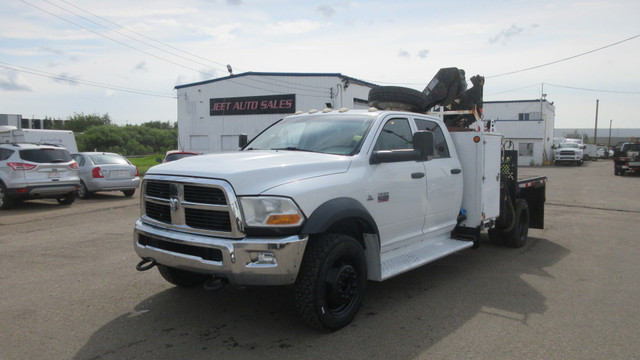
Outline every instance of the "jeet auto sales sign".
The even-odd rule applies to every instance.
[[[210,116],[223,115],[238,115],[261,114],[270,114],[295,113],[295,94],[286,94],[284,95],[254,96],[250,97],[218,98],[214,99],[210,99]]]

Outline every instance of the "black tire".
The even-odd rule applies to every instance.
[[[135,189],[130,189],[132,190],[124,190],[122,191],[125,197],[132,197],[135,193]]]
[[[90,193],[87,188],[85,183],[82,180],[77,190],[77,197],[81,199],[87,199],[90,195]]]
[[[7,190],[4,184],[0,182],[0,209],[5,210],[5,209],[9,209],[15,206],[16,202],[13,198],[9,197]]]
[[[367,280],[367,271],[366,260],[362,246],[352,237],[340,234],[323,234],[309,240],[298,277],[294,287],[295,301],[297,309],[307,324],[315,329],[333,331],[346,326],[354,317],[358,311],[363,298]]]
[[[63,197],[57,198],[58,203],[62,205],[69,205],[73,203],[76,199],[76,193],[75,191],[67,194],[67,196]]]
[[[170,283],[177,286],[182,287],[192,287],[196,286],[201,285],[211,276],[199,273],[183,270],[162,265],[157,264],[157,267],[159,272],[164,279]]]
[[[528,237],[529,219],[529,211],[527,203],[524,199],[517,199],[515,206],[515,223],[513,227],[510,231],[504,233],[504,245],[515,248],[519,248],[524,246]]]
[[[392,86],[379,86],[371,89],[368,96],[368,101],[370,106],[383,110],[386,109],[399,109],[417,112],[421,112],[425,111],[426,97],[423,93],[417,90],[409,88]]]

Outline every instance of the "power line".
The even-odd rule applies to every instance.
[[[161,60],[199,73],[206,76],[213,78],[214,74],[207,73],[163,58],[100,33],[43,9],[24,0],[19,0],[22,2],[55,17],[79,27],[124,46]],[[127,35],[117,30],[108,27],[63,7],[55,4],[47,0],[42,0],[51,5],[56,7],[107,30],[115,32],[123,36],[139,43],[153,48],[163,52],[194,63],[203,66],[212,66],[186,57],[180,54],[166,50],[154,45]],[[143,38],[154,42],[188,55],[217,65],[222,67],[226,70],[226,65],[214,61],[183,50],[139,33],[79,7],[64,0],[59,0],[62,2],[104,21]],[[324,87],[294,83],[283,80],[272,79],[272,81],[288,85],[289,89],[293,89],[307,91],[311,91],[320,94],[326,93],[328,90]],[[229,79],[231,83],[273,93],[273,90],[256,87],[246,84],[241,84]],[[251,78],[248,80],[273,86],[278,86],[278,84]]]
[[[10,64],[4,62],[0,62],[0,68],[2,68],[48,78],[55,80],[67,82],[71,84],[75,83],[107,89],[144,95],[151,96],[169,98],[176,98],[175,96],[162,93],[123,87],[101,83],[85,80],[81,80],[53,74],[37,70]]]
[[[531,67],[519,70],[509,72],[490,76],[485,76],[485,78],[492,78],[504,76],[522,72],[531,70],[551,65],[566,61],[608,48],[617,45],[634,39],[640,37],[640,35],[636,35],[631,37],[608,45],[579,54],[565,58],[551,62]]]
[[[599,92],[614,93],[621,94],[625,94],[640,95],[640,92],[635,92],[619,91],[611,90],[593,89],[577,87],[568,86],[551,84],[547,83],[543,83],[546,85],[554,87],[564,88],[578,90],[586,91]]]

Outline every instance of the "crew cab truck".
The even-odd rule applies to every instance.
[[[515,247],[525,245],[529,228],[543,228],[546,177],[517,180],[517,152],[504,150],[502,135],[486,132],[479,122],[467,128],[449,131],[440,117],[414,112],[373,109],[367,110],[327,109],[289,116],[268,128],[238,152],[201,155],[152,167],[144,177],[141,194],[141,217],[136,221],[133,240],[135,250],[142,259],[136,269],[143,271],[156,266],[166,280],[178,286],[203,285],[207,288],[216,288],[226,282],[245,285],[292,285],[296,306],[306,323],[318,329],[335,330],[347,325],[356,314],[361,303],[367,281],[382,281],[456,252],[479,245],[481,231],[488,230],[492,241]]]
[[[625,173],[629,171],[631,172],[640,173],[640,143],[623,143],[620,148],[615,151],[614,156],[614,175],[625,175]]]

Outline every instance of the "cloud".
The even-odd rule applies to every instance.
[[[139,63],[134,67],[134,71],[148,71],[147,64],[145,61],[143,61]]]
[[[424,59],[427,58],[430,52],[428,49],[425,49],[421,50],[418,54],[419,57]]]
[[[332,17],[336,12],[335,8],[333,6],[325,4],[326,5],[322,5],[318,6],[317,11],[321,13],[323,16],[328,17]]]
[[[316,30],[326,25],[325,24],[304,19],[303,20],[289,21],[281,21],[274,24],[268,24],[265,30],[265,34],[270,35],[280,36],[287,35],[297,35],[311,32]]]
[[[411,56],[409,52],[405,50],[401,49],[398,52],[398,57],[406,58],[410,58]]]
[[[5,70],[0,73],[0,89],[11,91],[20,91],[31,92],[33,91],[28,85],[24,84],[20,84],[18,81],[18,72],[11,70]]]
[[[510,40],[523,34],[527,29],[519,27],[515,24],[512,24],[509,28],[501,30],[498,34],[490,38],[489,41],[490,44],[501,42],[505,44]],[[540,26],[538,24],[530,25],[528,29],[534,29]]]
[[[54,82],[61,83],[70,84],[68,85],[76,86],[80,84],[76,81],[81,78],[78,76],[74,76],[70,75],[67,73],[62,73],[57,76],[57,78],[54,78]]]
[[[242,4],[242,0],[228,0],[225,2],[229,5],[236,6],[238,6]]]

